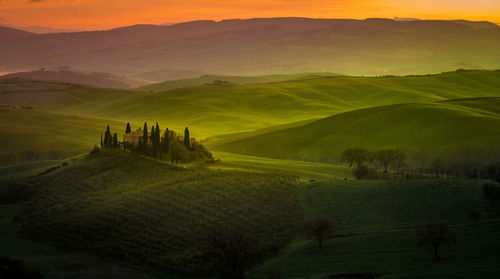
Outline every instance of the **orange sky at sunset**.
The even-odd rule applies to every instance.
[[[285,17],[289,16],[323,18],[353,18],[362,19],[370,17],[407,17],[425,19],[454,19],[485,20],[497,23],[500,22],[500,0],[346,0],[197,0],[0,0],[0,24],[16,26],[44,26],[56,28],[83,29],[87,30],[104,29],[141,23],[159,24],[204,19],[211,19],[218,20],[232,18],[274,17]]]

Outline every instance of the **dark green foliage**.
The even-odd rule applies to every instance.
[[[111,147],[112,147],[113,141],[113,137],[111,133],[109,125],[107,125],[107,127],[104,138],[104,147],[108,148]]]
[[[352,148],[346,150],[342,152],[341,157],[341,162],[347,163],[351,168],[354,162],[355,163],[356,163],[358,167],[362,165],[366,162],[372,159],[372,154],[370,151],[360,148]]]
[[[353,169],[353,176],[357,179],[374,179],[378,178],[376,170],[372,168],[365,165],[361,165]]]
[[[113,147],[117,148],[118,146],[118,137],[117,133],[114,133],[113,136]]]
[[[442,222],[430,224],[425,227],[421,229],[417,232],[417,241],[418,245],[427,248],[431,250],[434,258],[434,260],[440,260],[439,251],[440,248],[445,245],[450,245],[456,243],[456,236],[452,232],[450,227],[446,223]]]
[[[126,134],[131,133],[131,129],[130,124],[131,123],[127,122],[126,131],[125,132]]]
[[[469,213],[469,217],[475,224],[477,221],[480,217],[480,213],[477,211],[472,211]]]
[[[186,127],[184,133],[184,144],[186,148],[186,149],[190,149],[190,136],[188,127]]]
[[[489,214],[492,214],[491,210],[493,210],[495,203],[499,201],[500,199],[500,186],[498,183],[491,181],[486,181],[483,185],[483,194],[485,199],[489,201],[488,208],[490,212]]]
[[[0,278],[3,279],[40,279],[44,278],[42,274],[38,271],[27,268],[22,261],[15,260],[5,257],[0,257]]]
[[[147,124],[145,121],[143,131],[142,144],[143,146],[147,146],[148,142],[148,129]]]

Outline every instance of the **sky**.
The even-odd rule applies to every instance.
[[[452,19],[483,20],[500,23],[500,0],[0,0],[0,24],[12,26],[42,26],[54,28],[85,30],[99,30],[135,24],[159,24],[181,22],[204,19],[218,20],[240,18],[273,17],[351,18],[360,19],[374,17],[394,18],[445,19]]]

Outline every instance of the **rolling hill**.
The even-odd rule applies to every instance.
[[[493,160],[497,159],[500,152],[499,144],[500,140],[500,114],[500,98],[476,98],[462,100],[431,103],[412,103],[375,107],[338,114],[299,126],[260,134],[241,139],[236,138],[232,143],[227,137],[218,147],[217,143],[213,148],[230,152],[276,158],[329,162],[339,162],[341,152],[346,149],[360,147],[372,150],[387,148],[394,148],[431,155],[435,157],[440,155],[457,159],[461,157],[470,160],[479,160],[484,157]]]
[[[376,107],[413,103],[414,107],[401,105],[399,111],[404,117],[412,117],[410,113],[427,113],[441,117],[441,113],[450,119],[466,119],[477,121],[478,125],[471,125],[467,139],[474,139],[473,132],[478,132],[477,138],[481,138],[479,126],[492,124],[492,114],[497,112],[497,103],[479,100],[475,102],[472,98],[496,98],[500,87],[500,71],[467,71],[463,70],[435,75],[415,76],[361,77],[313,75],[291,76],[291,80],[261,83],[220,85],[214,84],[197,85],[202,79],[194,80],[191,86],[156,92],[137,90],[108,89],[88,86],[18,79],[0,80],[0,104],[30,106],[33,110],[16,110],[12,108],[1,108],[3,116],[0,125],[4,131],[11,131],[9,137],[2,139],[11,146],[1,148],[0,154],[22,151],[16,142],[34,143],[23,148],[31,150],[42,149],[49,151],[43,143],[48,143],[53,138],[62,138],[56,131],[64,131],[69,128],[81,131],[75,140],[80,147],[85,141],[90,149],[99,139],[98,129],[103,129],[108,122],[119,135],[129,121],[134,129],[145,122],[152,123],[158,122],[163,129],[167,127],[179,131],[188,125],[195,138],[211,137],[207,144],[213,146],[275,131],[304,125],[318,119],[353,111],[353,115],[361,115],[360,110]],[[339,148],[349,145],[357,145],[358,141],[354,135],[360,136],[361,131],[352,132],[353,137],[347,138],[352,144],[345,142],[323,155],[335,158]],[[458,140],[451,137],[439,139],[445,148],[452,148]],[[23,134],[29,129],[42,132],[33,134],[32,141],[26,142]],[[265,155],[248,149],[245,154]],[[380,123],[372,117],[374,127],[380,127]],[[415,126],[425,130],[427,126],[421,123]],[[396,144],[398,137],[394,136],[389,142]],[[68,145],[61,143],[61,150],[67,150]],[[279,151],[271,156],[285,156]],[[293,158],[306,158],[296,153]],[[367,126],[352,126],[366,130]],[[236,133],[240,134],[220,136],[219,135]],[[50,120],[41,122],[37,118]],[[82,121],[68,121],[77,118]],[[364,143],[362,136],[358,143]],[[340,137],[332,141],[337,143]],[[446,103],[451,100],[457,103]],[[272,143],[266,143],[262,148]]]
[[[500,67],[498,44],[500,43],[500,27],[492,23],[482,22],[426,20],[412,21],[398,21],[387,19],[371,19],[361,20],[339,19],[279,18],[258,18],[256,19],[186,22],[168,26],[146,25],[136,25],[102,31],[44,34],[36,34],[4,28],[0,28],[0,37],[5,38],[0,45],[0,66],[9,71],[16,71],[44,67],[49,68],[66,65],[89,72],[104,72],[132,76],[141,75],[144,79],[171,80],[180,73],[185,77],[197,77],[200,72],[227,75],[260,75],[311,72],[332,72],[353,75],[414,74],[433,73],[461,68],[476,68],[491,69]],[[163,71],[165,76],[156,76]]]

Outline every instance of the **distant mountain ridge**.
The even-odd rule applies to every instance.
[[[0,26],[0,67],[8,71],[65,65],[91,72],[106,72],[131,76],[138,75],[151,80],[147,73],[154,73],[154,81],[169,80],[178,73],[210,73],[226,75],[250,75],[285,74],[305,72],[332,72],[353,75],[416,74],[439,72],[463,68],[500,69],[500,26],[487,22],[427,20],[403,21],[376,18],[363,20],[343,19],[277,18],[257,18],[216,21],[205,20],[180,23],[167,26],[157,25],[134,25],[103,31],[92,31],[69,33],[36,34]],[[163,71],[165,75],[157,76]]]

